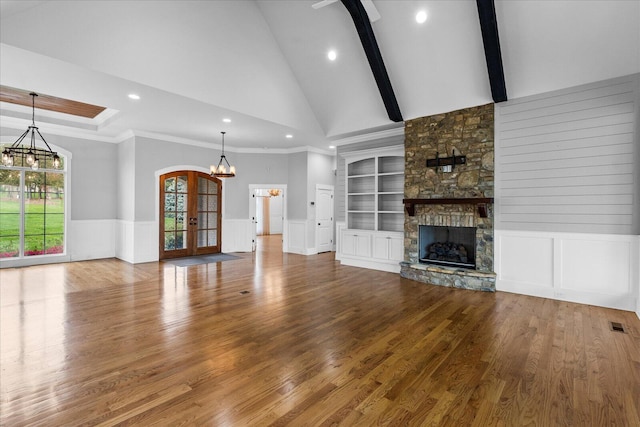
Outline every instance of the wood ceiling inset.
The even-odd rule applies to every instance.
[[[83,117],[93,119],[107,108],[99,106],[38,93],[38,95],[35,99],[35,108],[41,109]],[[0,101],[15,104],[31,107],[32,103],[31,91],[14,88],[0,85]]]

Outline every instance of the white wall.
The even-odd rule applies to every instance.
[[[117,145],[118,155],[118,171],[116,180],[118,193],[117,214],[116,218],[125,221],[134,221],[135,217],[135,184],[136,180],[135,171],[135,140],[133,137]]]
[[[290,154],[288,157],[288,178],[286,182],[288,182],[287,206],[288,218],[291,220],[307,220],[307,153],[304,152]]]
[[[228,219],[249,219],[249,184],[264,184],[268,187],[268,184],[288,183],[288,154],[279,154],[257,153],[253,154],[245,153],[229,153],[227,155],[232,164],[236,166],[237,174],[234,178],[225,180],[224,183],[226,193],[225,206],[225,214]],[[214,151],[219,160],[220,151]]]
[[[172,168],[177,165],[192,165],[208,172],[211,163],[217,163],[220,153],[215,150],[201,147],[175,143],[143,137],[135,136],[135,165],[128,165],[135,177],[135,221],[155,221],[157,208],[156,203],[156,196],[157,184],[156,171],[168,168]],[[222,187],[228,186],[226,180]],[[218,159],[214,157],[218,154]]]
[[[495,261],[497,277],[496,288],[500,290],[634,311],[638,311],[640,290],[640,256],[639,252],[640,212],[640,148],[638,144],[638,129],[640,121],[640,75],[625,77],[510,101],[496,105],[496,159]]]

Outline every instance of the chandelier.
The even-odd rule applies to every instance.
[[[29,94],[32,98],[32,124],[13,144],[2,151],[2,165],[9,167],[16,165],[21,166],[26,165],[37,171],[43,161],[47,166],[47,159],[51,159],[51,165],[56,169],[60,167],[60,158],[57,153],[52,151],[50,147],[35,125],[35,99],[38,95],[33,92]],[[46,149],[36,147],[35,141],[36,139],[36,132],[46,147]],[[26,136],[30,134],[30,141],[29,145],[21,145]]]
[[[225,156],[224,151],[224,136],[226,132],[221,132],[222,136],[222,150],[220,160],[217,166],[210,166],[210,175],[214,177],[221,178],[226,178],[235,177],[236,171],[235,166],[231,166]]]

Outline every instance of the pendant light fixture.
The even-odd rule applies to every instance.
[[[54,168],[59,168],[61,164],[60,158],[57,153],[52,151],[50,147],[35,125],[35,99],[38,95],[33,92],[29,94],[32,98],[32,124],[13,144],[2,151],[2,164],[7,167],[18,166],[27,166],[34,170],[38,170],[41,165],[46,167],[50,165]],[[46,149],[38,148],[35,143],[36,138],[36,134],[38,135],[46,147]],[[21,145],[26,136],[30,134],[30,141],[29,146]],[[46,163],[49,158],[51,163]]]
[[[226,178],[235,177],[236,171],[235,166],[231,166],[226,158],[224,151],[224,136],[226,132],[222,131],[222,150],[220,159],[218,165],[210,167],[211,176],[219,178]]]

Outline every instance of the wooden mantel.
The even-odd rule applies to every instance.
[[[415,206],[423,204],[432,205],[439,204],[437,205],[450,204],[462,204],[477,205],[479,216],[483,218],[487,218],[487,204],[493,204],[495,198],[428,198],[430,199],[423,198],[419,199],[403,199],[404,206],[409,216],[415,216]]]

